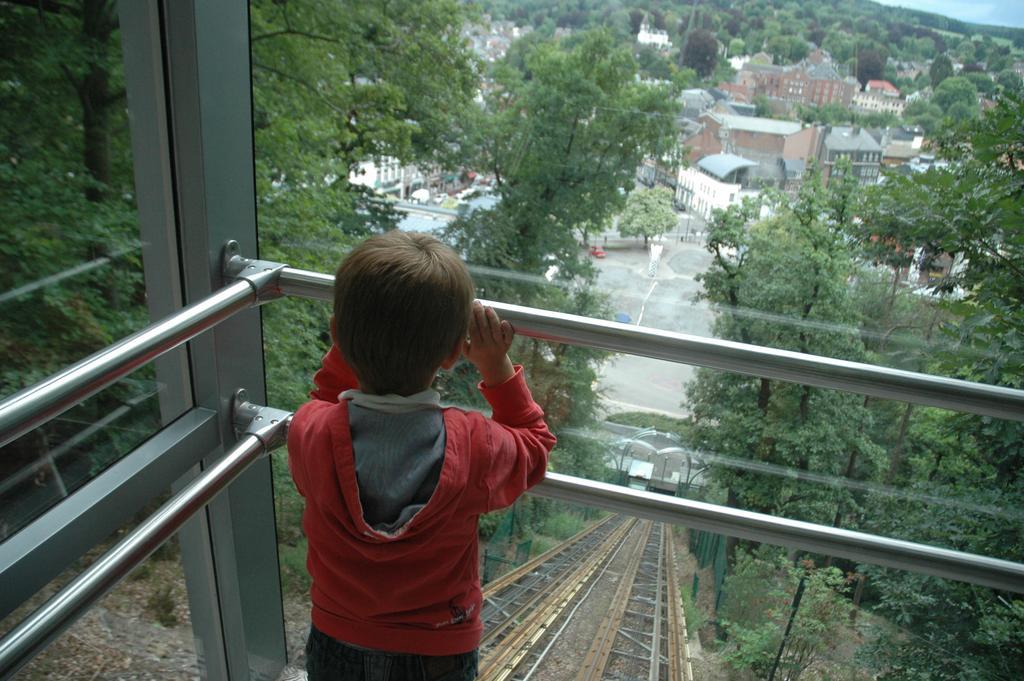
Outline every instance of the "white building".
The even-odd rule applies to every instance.
[[[680,168],[676,192],[676,203],[702,216],[705,220],[710,219],[713,209],[725,209],[741,200],[741,195],[756,195],[757,192],[743,191],[742,178],[747,168],[756,167],[757,163],[733,154],[714,154],[700,159],[695,166]]]
[[[350,174],[349,179],[350,184],[365,186],[379,193],[388,194],[395,194],[401,199],[405,199],[409,191],[422,186],[426,183],[426,176],[415,166],[402,166],[397,159],[390,157],[384,157],[373,161],[360,162]]]
[[[637,42],[642,45],[651,45],[660,50],[671,50],[672,44],[666,31],[651,28],[646,18],[645,18],[640,27],[637,37]]]
[[[890,113],[901,117],[906,106],[906,100],[888,95],[878,91],[855,92],[852,101],[852,110],[861,113]]]

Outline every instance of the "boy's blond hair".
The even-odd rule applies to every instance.
[[[429,235],[394,230],[370,238],[359,245],[346,257],[337,270],[334,291],[335,332],[340,351],[355,372],[363,391],[378,394],[409,395],[429,387],[435,372],[466,337],[475,290],[472,279],[464,263],[452,249]]]

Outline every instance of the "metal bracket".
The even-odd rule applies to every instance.
[[[245,389],[240,389],[235,392],[233,403],[233,414],[234,426],[237,434],[251,434],[260,439],[264,444],[266,454],[285,443],[287,435],[287,430],[292,416],[291,412],[248,402]]]
[[[244,258],[240,253],[240,247],[236,240],[228,240],[224,246],[222,256],[222,274],[227,279],[243,279],[249,282],[253,287],[257,297],[257,304],[262,304],[284,296],[279,285],[280,273],[286,265],[278,262]]]

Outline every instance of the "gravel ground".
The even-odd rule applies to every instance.
[[[175,560],[148,562],[146,578],[125,580],[16,675],[19,681],[55,681],[85,679],[92,681],[163,681],[200,679],[194,646],[184,581],[179,563]],[[3,621],[3,631],[7,630],[42,602],[56,587],[51,587]],[[152,594],[157,591],[159,585],[168,590],[159,605],[153,604]],[[157,623],[157,612],[168,625]]]

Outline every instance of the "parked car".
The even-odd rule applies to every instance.
[[[590,255],[596,258],[606,258],[606,253],[602,247],[595,245],[590,247]]]

